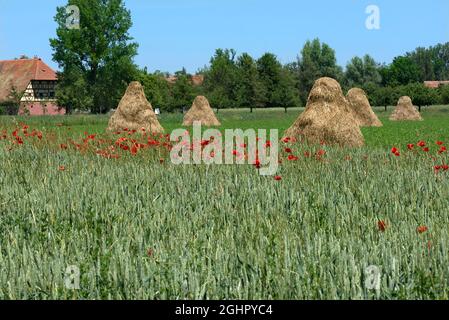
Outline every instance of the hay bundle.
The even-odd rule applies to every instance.
[[[319,143],[323,142],[343,146],[356,147],[364,145],[364,139],[359,127],[350,109],[349,104],[343,94],[340,86],[338,82],[331,78],[320,78],[315,83],[310,93],[305,111],[299,117],[293,125],[286,131],[285,136],[301,140],[305,140],[310,143]]]
[[[423,120],[419,112],[415,106],[413,106],[411,98],[407,96],[404,96],[399,99],[397,107],[391,115],[390,118],[391,121],[421,121]]]
[[[190,110],[186,114],[184,118],[183,125],[186,126],[191,126],[196,121],[200,121],[202,125],[207,126],[220,126],[221,124],[215,115],[206,97],[202,96],[196,97]]]
[[[145,129],[146,132],[151,133],[162,133],[164,130],[160,124],[153,110],[151,105],[146,98],[144,92],[143,88],[139,82],[132,82],[128,87],[125,94],[123,96],[115,113],[111,116],[107,130],[112,131],[120,131],[124,129],[137,130]]]
[[[373,111],[370,104],[365,92],[361,89],[357,88],[352,88],[348,93],[346,98],[353,113],[354,117],[360,126],[365,127],[379,127],[384,126]]]

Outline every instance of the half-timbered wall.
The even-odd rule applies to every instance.
[[[50,101],[55,101],[55,93],[56,81],[44,81],[32,80],[25,91],[23,96],[21,100],[23,102],[29,102]]]

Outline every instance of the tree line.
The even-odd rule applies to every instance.
[[[409,95],[418,106],[449,102],[449,86],[433,89],[426,88],[422,83],[426,80],[449,80],[449,43],[441,44],[427,48],[419,48],[396,58],[389,64],[379,64],[371,56],[355,57],[343,68],[337,64],[335,50],[318,39],[307,41],[295,61],[283,65],[273,53],[266,53],[256,59],[247,53],[238,54],[234,49],[217,49],[206,67],[197,72],[205,77],[202,85],[195,85],[191,80],[191,76],[183,69],[175,73],[176,81],[167,81],[168,74],[160,71],[148,72],[147,68],[141,69],[135,65],[134,58],[137,54],[138,45],[129,34],[132,23],[131,15],[121,0],[69,0],[68,5],[77,5],[82,13],[80,29],[70,29],[65,25],[69,16],[64,7],[58,7],[55,19],[58,25],[56,38],[50,40],[54,58],[61,70],[56,94],[59,104],[66,106],[69,112],[75,109],[88,110],[94,113],[104,113],[116,107],[129,82],[137,79],[143,84],[148,100],[157,108],[170,112],[189,107],[196,95],[206,95],[214,108],[250,108],[281,107],[285,109],[304,105],[315,80],[324,76],[332,77],[339,81],[345,91],[353,87],[363,88],[368,94],[373,106],[395,105],[400,95]]]

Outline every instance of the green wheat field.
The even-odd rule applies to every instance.
[[[281,143],[279,178],[260,176],[253,165],[201,165],[179,166],[171,164],[167,150],[162,146],[148,146],[135,156],[122,150],[115,151],[117,158],[107,158],[98,151],[112,145],[117,138],[105,135],[108,116],[18,117],[0,117],[0,299],[449,299],[449,171],[444,168],[449,161],[448,154],[442,147],[449,144],[449,106],[438,106],[423,109],[424,122],[389,122],[389,112],[378,110],[377,114],[384,124],[383,128],[363,128],[366,146],[359,149]],[[218,116],[223,124],[222,129],[237,128],[287,129],[302,110],[273,110],[220,110]],[[183,114],[165,114],[159,118],[167,133],[180,126]],[[80,269],[79,290],[66,286],[67,270],[70,265]],[[369,266],[379,269],[379,288],[369,287]],[[290,162],[287,146],[298,159]],[[325,156],[315,156],[320,149],[325,151]],[[400,155],[392,154],[392,148],[396,148]],[[83,142],[89,134],[95,136]]]

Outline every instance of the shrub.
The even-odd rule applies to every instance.
[[[440,87],[439,90],[440,95],[441,103],[445,104],[449,104],[449,85],[444,85]]]

